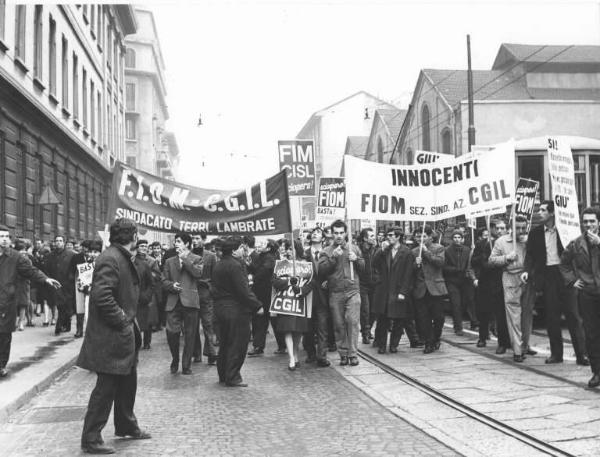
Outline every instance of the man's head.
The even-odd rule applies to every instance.
[[[74,251],[76,242],[74,239],[68,239],[65,243],[65,249],[69,251]]]
[[[145,255],[148,253],[148,240],[144,239],[139,239],[136,244],[138,254]]]
[[[133,220],[126,218],[118,218],[110,225],[109,234],[110,232],[109,240],[111,244],[118,244],[130,249],[134,246],[137,241],[138,234],[137,231],[137,226]]]
[[[541,222],[545,224],[549,223],[554,222],[554,202],[551,200],[545,200],[541,202],[539,209],[539,215],[541,219]]]
[[[162,255],[162,248],[160,242],[156,241],[151,244],[151,251],[153,256],[157,257]]]
[[[239,236],[231,236],[224,240],[221,246],[221,250],[224,257],[230,255],[237,258],[242,258],[244,248],[243,243],[243,239]]]
[[[181,253],[190,250],[192,246],[192,237],[187,233],[183,232],[179,232],[175,234],[174,241],[174,245],[177,253]]]
[[[22,253],[26,253],[26,249],[27,249],[25,240],[18,238],[20,239],[16,239],[14,243],[14,249],[18,252]]]
[[[488,229],[484,228],[477,230],[477,239],[480,240],[488,240],[490,235]]]
[[[361,231],[359,235],[359,240],[362,242],[371,246],[374,246],[377,242],[376,236],[374,230],[370,228],[366,228],[362,230]]]
[[[86,239],[87,240],[83,240],[80,244],[80,252],[82,252],[85,256],[89,250],[90,242],[91,244],[92,240]]]
[[[331,227],[333,238],[334,244],[339,245],[344,244],[346,240],[347,231],[347,227],[345,223],[341,220],[337,220],[332,223]]]
[[[462,245],[464,241],[464,237],[462,232],[458,229],[457,229],[453,231],[452,237],[452,241],[454,245]]]
[[[251,249],[254,249],[255,247],[255,237],[252,235],[244,235],[242,239],[245,246]]]
[[[61,235],[56,235],[54,241],[54,246],[56,250],[61,251],[64,249],[65,249],[65,238]]]
[[[98,240],[89,240],[88,249],[86,256],[88,259],[88,261],[95,261],[96,259],[100,254],[102,250],[102,241]]]
[[[527,240],[527,224],[528,226],[527,219],[523,216],[516,216],[515,221],[516,237],[518,242],[526,242]]]
[[[323,230],[319,227],[314,227],[309,234],[309,239],[312,244],[318,244],[322,243],[323,239]]]
[[[596,234],[598,234],[599,223],[600,219],[600,209],[593,207],[588,207],[583,210],[582,215],[582,222],[585,232],[590,232]]]
[[[492,234],[495,238],[499,238],[507,233],[507,227],[506,222],[502,219],[498,219],[490,222],[490,226],[492,230]]]
[[[416,242],[421,243],[421,239],[423,240],[423,244],[427,244],[432,238],[433,233],[433,229],[428,225],[423,226],[419,227],[413,231],[413,238]]]
[[[393,227],[389,229],[388,229],[386,233],[386,238],[389,243],[394,246],[397,246],[402,242],[404,234],[401,228],[399,227]]]
[[[194,248],[198,248],[203,247],[204,243],[204,241],[202,238],[201,234],[197,233],[196,233],[191,236],[191,241],[193,249]]]
[[[379,231],[377,234],[377,241],[380,245],[385,239],[385,233],[383,231]]]

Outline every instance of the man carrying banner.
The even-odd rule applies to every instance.
[[[358,365],[357,348],[359,326],[360,304],[359,277],[364,268],[364,260],[361,256],[360,250],[354,245],[350,247],[347,242],[347,225],[339,219],[332,224],[333,244],[321,252],[318,268],[320,280],[326,280],[328,284],[330,307],[332,313],[335,336],[338,352],[340,356],[340,365]],[[353,280],[351,273],[352,264],[356,269]]]
[[[415,282],[412,294],[416,302],[415,310],[418,315],[416,320],[422,327],[420,332],[425,341],[424,353],[429,354],[440,348],[440,340],[444,323],[443,304],[443,297],[448,293],[442,271],[445,261],[445,251],[443,246],[435,242],[432,237],[433,231],[429,225],[414,230],[413,238],[421,243],[412,250],[416,265]]]
[[[550,342],[551,355],[544,361],[549,364],[563,362],[563,348],[562,333],[560,325],[561,315],[565,315],[578,365],[588,366],[590,362],[586,356],[584,336],[581,319],[577,310],[575,291],[572,287],[566,287],[560,273],[559,266],[561,262],[560,257],[563,251],[563,246],[555,223],[554,202],[550,200],[546,200],[540,203],[539,212],[542,224],[532,229],[529,235],[527,243],[527,255],[525,261],[525,272],[522,278],[526,282],[531,275],[536,292],[544,296],[547,331]]]
[[[582,212],[582,221],[585,232],[581,236],[570,242],[566,249],[562,252],[560,269],[566,285],[578,291],[579,306],[583,320],[587,348],[591,364],[592,376],[588,383],[589,388],[600,386],[600,266],[599,262],[600,256],[600,239],[598,232],[600,217],[600,209],[588,207]]]
[[[501,237],[495,243],[489,258],[489,263],[503,268],[503,275],[502,280],[503,284],[508,328],[514,354],[513,358],[515,362],[523,362],[525,358],[524,352],[528,349],[528,342],[531,331],[531,307],[529,303],[532,299],[532,291],[528,283],[523,281],[521,275],[524,270],[526,240],[527,220],[521,216],[517,216],[515,224],[516,230],[515,236],[508,234]]]

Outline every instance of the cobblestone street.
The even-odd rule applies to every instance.
[[[169,368],[170,358],[163,333],[156,335],[151,351],[141,351],[136,412],[140,425],[152,433],[154,439],[146,441],[130,441],[113,437],[112,417],[104,432],[105,442],[115,446],[120,455],[281,455],[430,456],[458,455],[438,441],[399,418],[368,397],[331,368],[320,369],[304,365],[296,372],[287,371],[287,357],[272,356],[272,346],[267,349],[267,356],[247,360],[242,373],[250,388],[230,389],[217,384],[216,367],[194,363],[192,376],[170,375]],[[73,455],[80,452],[79,443],[83,417],[87,400],[95,382],[95,375],[74,367],[48,389],[11,417],[10,421],[0,427],[0,440],[3,456],[42,455],[46,456]]]

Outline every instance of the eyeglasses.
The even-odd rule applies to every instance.
[[[394,237],[396,236],[395,233],[389,233],[385,236],[390,237]]]

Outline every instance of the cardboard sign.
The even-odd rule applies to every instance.
[[[272,299],[269,311],[270,313],[296,316],[310,318],[312,314],[312,292],[305,296],[299,296],[294,293],[291,284],[287,289],[279,291],[272,289]],[[312,280],[313,272],[313,267],[312,262],[304,261],[296,261],[296,276],[298,279],[298,286],[301,288]],[[292,261],[286,259],[277,261],[274,270],[274,275],[279,278],[288,278],[293,276],[293,266]]]
[[[515,193],[515,197],[516,201],[515,206],[515,213],[510,217],[521,216],[527,220],[527,233],[529,233],[534,209],[537,192],[539,188],[539,181],[523,178],[519,178]]]
[[[77,289],[82,292],[88,290],[92,283],[92,279],[94,267],[94,263],[84,262],[85,263],[77,264],[76,266],[78,274],[76,281]]]
[[[581,235],[580,222],[578,206],[578,198],[575,183],[575,176],[573,158],[570,146],[564,138],[558,137],[547,137],[548,162],[551,181],[552,199],[554,201],[555,213],[555,223],[563,246],[567,246],[569,242]]]
[[[346,195],[345,182],[344,178],[338,177],[321,177],[319,181],[319,189],[317,197],[316,220],[320,222],[331,223],[336,220],[345,218]]]
[[[313,140],[291,140],[287,141],[278,141],[278,151],[280,170],[286,170],[289,188],[289,196],[315,196],[315,167],[314,144]]]
[[[459,157],[440,163],[406,166],[382,164],[363,160],[350,156],[345,156],[346,193],[348,214],[348,219],[368,219],[394,221],[417,221],[430,222],[467,214],[472,217],[479,216],[478,212],[512,204],[514,197],[514,171],[515,167],[514,144],[510,142],[499,146],[493,150]]]
[[[288,233],[292,231],[286,172],[281,172],[241,191],[223,191],[197,188],[158,177],[132,168],[118,161],[114,169],[111,200],[108,214],[111,219],[125,217],[134,220],[138,226],[162,232],[171,232],[182,231],[190,233],[203,232],[214,235],[246,234],[265,235]]]

